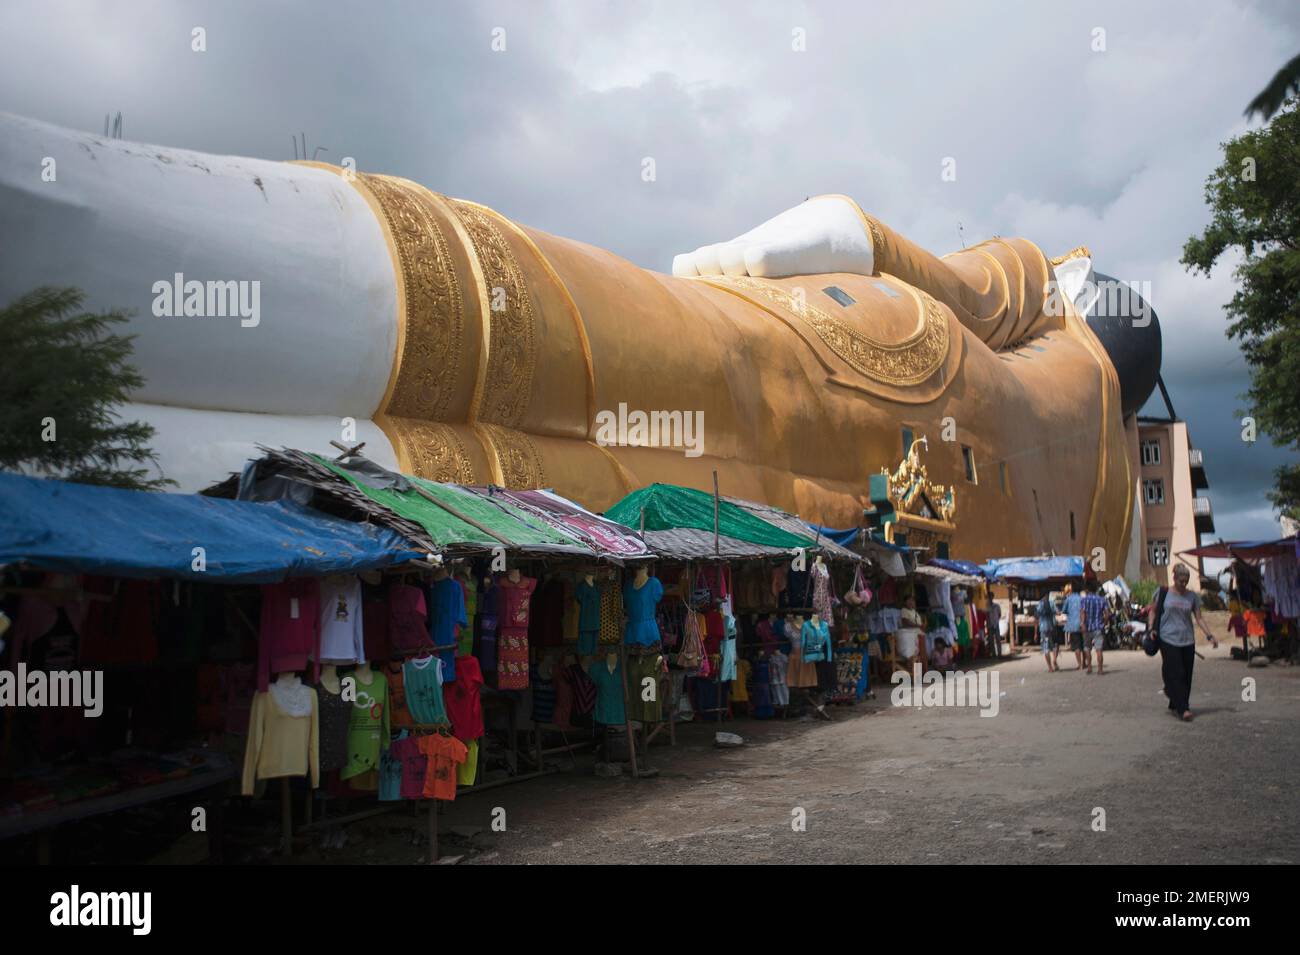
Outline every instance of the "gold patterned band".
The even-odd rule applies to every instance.
[[[547,483],[540,453],[531,438],[522,432],[494,424],[480,423],[475,425],[475,430],[489,455],[489,463],[493,470],[492,482],[511,489],[533,489],[545,487]]]
[[[436,197],[425,188],[409,180],[383,175],[358,174],[357,181],[375,197],[397,259],[399,292],[399,321],[398,350],[388,392],[380,414],[426,420],[445,419],[462,369],[465,335],[462,295],[445,236],[438,224]]]
[[[434,481],[467,484],[480,483],[471,457],[455,428],[446,424],[391,417],[385,419],[386,430],[395,447],[402,470]]]
[[[533,307],[522,271],[506,239],[493,220],[496,214],[479,205],[458,200],[449,200],[449,205],[459,219],[470,239],[474,254],[482,271],[485,288],[479,290],[487,320],[488,334],[488,357],[481,402],[471,419],[513,427],[520,423],[530,400],[537,359],[537,340]]]
[[[796,301],[787,289],[769,282],[741,276],[708,276],[697,279],[711,285],[744,293],[746,298],[760,298],[802,319],[831,351],[856,371],[872,380],[889,385],[912,385],[928,380],[942,365],[949,352],[949,323],[939,303],[925,292],[918,292],[918,328],[906,339],[897,343],[881,342],[866,335],[808,301]]]

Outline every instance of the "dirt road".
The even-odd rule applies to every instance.
[[[1112,652],[1106,676],[1078,673],[1067,653],[1060,673],[1048,673],[1039,654],[995,661],[1000,686],[998,715],[982,718],[976,708],[895,708],[881,687],[876,700],[834,710],[834,723],[734,721],[722,727],[746,737],[739,750],[713,749],[714,726],[683,725],[676,748],[653,746],[650,759],[660,775],[648,780],[594,778],[587,758],[573,771],[457,799],[443,816],[444,853],[464,852],[464,834],[478,828],[465,863],[655,862],[1180,863],[1300,863],[1300,734],[1300,667],[1247,668],[1221,648],[1196,665],[1192,704],[1199,717],[1188,725],[1170,716],[1161,689],[1159,662],[1138,652]],[[352,861],[420,861],[424,853],[401,828],[419,830],[419,820],[389,818],[334,858]],[[1244,702],[1242,679],[1257,679],[1257,701]],[[492,811],[505,809],[506,832],[491,832]],[[1105,831],[1094,830],[1095,809],[1104,810]],[[806,814],[806,832],[791,825],[798,810]]]

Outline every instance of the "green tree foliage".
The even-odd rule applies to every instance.
[[[144,381],[129,363],[132,337],[112,333],[112,329],[128,319],[123,312],[88,313],[81,311],[83,294],[75,288],[41,287],[0,308],[0,468],[63,478],[77,482],[156,491],[174,483],[157,475],[156,457],[147,444],[155,430],[143,422],[121,420],[115,411]]]
[[[1212,211],[1212,220],[1202,235],[1189,238],[1183,249],[1182,263],[1190,270],[1207,274],[1228,249],[1238,250],[1242,260],[1233,273],[1240,287],[1225,309],[1230,322],[1226,333],[1239,342],[1251,373],[1251,386],[1244,397],[1261,433],[1268,434],[1276,445],[1300,451],[1300,107],[1300,100],[1293,98],[1270,124],[1223,144],[1224,160],[1207,180],[1205,198]],[[1277,468],[1275,489],[1268,497],[1286,514],[1300,507],[1300,465],[1292,464]]]
[[[1284,105],[1288,98],[1300,92],[1300,55],[1297,55],[1280,69],[1265,88],[1251,102],[1245,111],[1247,117],[1257,114],[1264,120],[1268,120]]]
[[[1131,600],[1143,607],[1150,603],[1158,589],[1159,585],[1154,579],[1143,579],[1135,582],[1131,585]]]

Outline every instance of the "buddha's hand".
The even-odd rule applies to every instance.
[[[675,255],[672,272],[676,276],[725,275],[775,278],[794,275],[842,272],[870,275],[874,272],[873,247],[863,218],[855,203],[843,196],[822,196],[811,199],[772,218],[746,233],[729,241],[700,247],[694,251]]]

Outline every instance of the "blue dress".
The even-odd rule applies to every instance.
[[[660,640],[660,634],[656,619],[656,608],[663,595],[663,585],[657,577],[649,577],[639,590],[630,583],[625,585],[623,593],[625,611],[628,617],[624,640],[625,644],[652,645]]]

